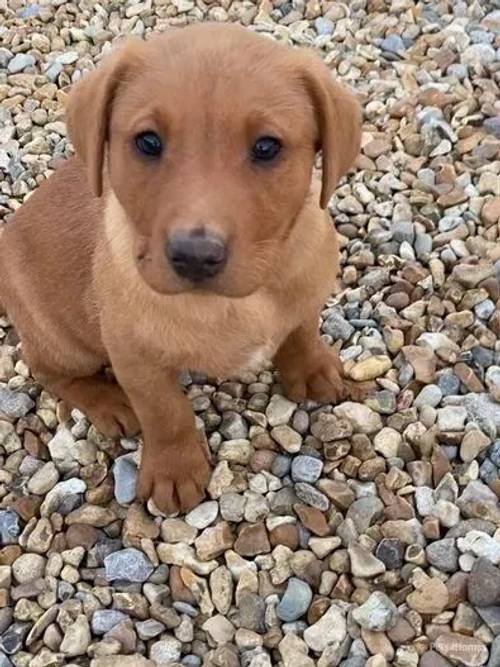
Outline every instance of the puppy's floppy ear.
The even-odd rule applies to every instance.
[[[70,138],[77,154],[86,167],[88,179],[95,196],[100,197],[102,193],[102,172],[112,104],[118,88],[138,51],[138,45],[142,43],[140,39],[128,38],[110,54],[96,70],[86,75],[75,85],[70,94],[66,110],[66,120]]]
[[[361,108],[359,103],[351,92],[341,85],[333,80],[327,67],[318,57],[307,54],[304,72],[305,83],[312,100],[317,120],[318,132],[318,147],[322,152],[322,186],[320,204],[322,208],[326,208],[339,180],[349,169],[353,164],[360,150],[362,118]]]

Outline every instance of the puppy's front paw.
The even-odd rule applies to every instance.
[[[361,403],[373,389],[375,385],[370,382],[355,382],[344,377],[342,365],[336,353],[332,350],[326,348],[312,358],[302,360],[286,369],[280,369],[285,392],[292,400],[299,401],[308,399],[323,403],[338,403],[349,399]]]
[[[151,497],[159,509],[166,514],[183,513],[193,508],[203,499],[210,477],[211,468],[206,450],[198,440],[194,440],[179,446],[174,446],[166,444],[162,447],[149,448],[147,444],[144,449],[138,479],[138,494],[141,499],[146,500]]]

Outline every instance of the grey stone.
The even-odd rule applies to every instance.
[[[265,612],[266,608],[264,600],[259,595],[252,593],[248,593],[241,596],[238,607],[240,616],[240,625],[244,628],[259,633],[265,632]]]
[[[403,563],[404,547],[400,540],[396,538],[384,538],[379,543],[375,552],[375,556],[384,563],[387,569],[397,569],[401,567]]]
[[[140,639],[147,641],[156,637],[160,635],[165,629],[165,625],[162,623],[154,619],[149,619],[137,622],[136,625],[137,632]]]
[[[396,624],[399,618],[398,610],[390,598],[385,593],[378,591],[374,591],[362,606],[352,611],[353,619],[364,628],[376,632],[382,632],[392,629]]]
[[[5,387],[0,387],[0,415],[4,415],[9,419],[13,420],[18,419],[26,415],[35,405],[34,401],[25,393],[13,391]]]
[[[500,403],[496,403],[486,393],[480,394],[469,393],[465,397],[464,403],[470,419],[476,422],[479,427],[488,435],[493,438],[497,437],[500,433]]]
[[[500,571],[498,567],[494,565],[486,558],[478,558],[475,562],[469,575],[467,583],[468,597],[470,603],[478,607],[487,607],[500,604]]]
[[[106,577],[109,582],[118,580],[122,581],[137,582],[141,583],[147,580],[155,568],[144,553],[135,548],[128,548],[110,554],[104,558],[104,562]]]
[[[426,556],[429,563],[441,571],[453,573],[459,569],[458,564],[458,557],[459,553],[453,538],[446,538],[430,543],[426,548]]]
[[[91,623],[92,632],[97,635],[103,635],[111,630],[114,626],[129,618],[126,614],[118,610],[112,609],[99,609],[101,610],[96,610],[92,616]]]
[[[459,395],[460,390],[460,382],[459,378],[450,371],[446,371],[438,376],[437,383],[441,391],[443,396]]]
[[[398,34],[392,34],[381,41],[380,47],[382,51],[386,51],[391,53],[400,54],[406,50],[405,45],[402,39]]]
[[[181,657],[182,645],[180,641],[173,637],[167,637],[152,644],[149,655],[156,665],[171,665],[177,663]]]
[[[231,440],[246,439],[248,435],[248,427],[243,417],[238,412],[228,411],[224,412],[222,422],[218,429],[222,436],[227,440]]]
[[[327,497],[310,484],[300,482],[300,483],[295,484],[295,492],[298,498],[305,503],[322,511],[326,511],[329,509],[330,503]]]
[[[333,311],[323,323],[322,328],[325,333],[331,336],[335,340],[347,340],[351,337],[355,330],[353,326],[339,313]]]
[[[429,405],[433,407],[437,407],[441,401],[443,394],[442,390],[439,386],[434,384],[430,384],[423,387],[423,388],[418,395],[414,401],[413,405],[416,407],[423,407]]]
[[[496,116],[494,117],[488,118],[483,121],[483,126],[487,131],[495,136],[495,137],[500,138],[500,116]]]
[[[313,483],[317,481],[321,475],[323,468],[323,463],[319,458],[303,455],[299,455],[294,458],[292,462],[291,472],[292,478],[295,482],[300,482]]]
[[[17,543],[21,529],[18,515],[14,512],[7,510],[0,510],[0,545],[15,544]]]
[[[138,471],[135,461],[135,454],[126,454],[117,458],[114,463],[112,469],[114,480],[114,493],[116,501],[120,504],[128,504],[134,501],[136,497],[136,487]]]
[[[347,519],[351,519],[354,523],[359,534],[365,533],[371,525],[373,525],[378,519],[382,517],[384,509],[384,505],[380,499],[376,496],[368,495],[355,500],[349,507],[346,516]]]
[[[305,582],[292,576],[288,581],[287,588],[279,604],[276,609],[277,616],[284,622],[291,622],[297,620],[307,612],[312,600],[312,591],[309,585]]]
[[[15,74],[21,72],[25,69],[31,67],[35,64],[36,60],[34,56],[30,54],[18,53],[10,60],[7,66],[8,72],[11,74]]]
[[[496,636],[490,647],[490,651],[489,660],[486,667],[498,667],[500,664],[500,636]]]
[[[31,624],[26,622],[15,622],[4,632],[0,638],[0,648],[6,655],[13,655],[19,651],[22,647],[31,627]]]
[[[335,25],[332,20],[322,17],[317,17],[314,22],[315,28],[319,35],[332,35]]]
[[[199,530],[202,530],[212,524],[217,517],[219,510],[219,504],[215,501],[208,501],[199,505],[186,515],[185,519],[187,524]]]

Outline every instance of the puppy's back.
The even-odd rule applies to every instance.
[[[77,158],[70,158],[57,169],[55,173],[36,190],[6,225],[0,240],[0,302],[15,324],[23,330],[31,331],[30,337],[35,338],[56,326],[63,337],[66,333],[86,339],[95,332],[95,319],[89,299],[92,280],[92,263],[96,237],[101,217],[98,201],[92,194],[88,185],[83,167]]]

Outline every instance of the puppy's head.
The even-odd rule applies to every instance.
[[[322,187],[320,205],[325,208],[339,178],[350,168],[358,152],[360,139],[360,109],[353,96],[332,80],[324,63],[308,52],[288,48],[242,28],[209,24],[173,31],[146,41],[129,41],[117,49],[98,70],[85,77],[71,93],[67,125],[78,156],[84,161],[95,196],[102,196],[103,170],[133,229],[135,261],[143,278],[155,291],[170,294],[199,289],[230,296],[245,296],[259,288],[275,264],[309,192],[315,154],[322,149]]]

